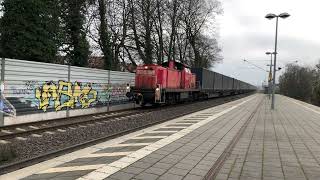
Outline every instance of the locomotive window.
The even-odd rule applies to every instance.
[[[139,75],[155,75],[155,70],[150,70],[146,69],[148,70],[137,70],[136,74],[137,73]]]

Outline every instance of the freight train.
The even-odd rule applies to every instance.
[[[151,64],[149,65],[142,65],[137,67],[135,79],[135,86],[131,88],[128,84],[127,91],[127,96],[136,102],[136,104],[143,106],[150,104],[154,105],[159,104],[173,104],[177,102],[193,100],[205,99],[222,96],[246,93],[255,91],[256,87],[247,83],[209,70],[202,68],[191,68],[184,64],[174,61],[170,61],[160,65]]]

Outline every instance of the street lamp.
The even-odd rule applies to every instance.
[[[274,66],[273,83],[272,94],[272,98],[271,109],[274,110],[275,102],[275,92],[276,80],[275,82],[276,76],[276,66],[277,52],[277,48],[278,32],[278,21],[279,17],[283,19],[287,18],[291,15],[287,13],[282,13],[278,15],[272,14],[268,14],[264,17],[270,20],[274,19],[275,17],[276,19],[276,28],[275,43],[274,60]]]
[[[271,88],[271,82],[273,78],[272,73],[272,68],[273,64],[272,59],[273,61],[272,55],[275,53],[270,52],[266,52],[266,55],[270,55],[271,59],[270,63],[269,67],[270,66],[269,76],[268,80],[269,78],[268,83],[269,100],[271,97],[271,91],[272,93]]]

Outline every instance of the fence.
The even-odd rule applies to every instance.
[[[134,74],[125,72],[120,72],[70,66],[10,59],[1,58],[1,81],[0,126],[34,121],[45,120],[56,118],[60,118],[108,111],[132,105],[126,96],[126,88],[127,84],[134,84]]]

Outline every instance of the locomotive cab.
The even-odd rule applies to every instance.
[[[164,86],[166,83],[167,76],[166,72],[166,68],[165,68],[161,66],[152,64],[153,65],[148,65],[138,66],[137,69],[135,79],[135,86],[133,89],[133,95],[135,100],[137,104],[144,105],[148,103],[154,103],[156,98],[155,96],[157,92],[159,94],[160,89],[166,88]]]

